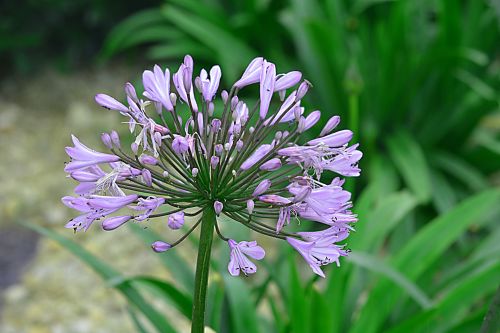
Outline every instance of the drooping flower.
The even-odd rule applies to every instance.
[[[358,218],[352,211],[351,194],[343,188],[343,179],[336,177],[329,183],[325,183],[325,173],[346,177],[360,176],[358,163],[362,156],[357,144],[349,144],[354,134],[349,130],[334,131],[340,123],[339,116],[331,116],[317,137],[305,136],[320,123],[321,111],[308,111],[301,102],[312,86],[298,70],[278,74],[276,65],[261,57],[253,59],[229,91],[219,89],[222,70],[217,64],[208,71],[202,69],[196,77],[193,58],[187,54],[176,72],[157,66],[143,73],[144,94],[139,97],[134,86],[127,82],[124,87],[126,103],[102,93],[95,96],[97,104],[124,115],[130,131],[135,137],[128,151],[115,130],[102,134],[101,139],[108,153],[92,150],[73,136],[74,146],[65,148],[72,160],[64,167],[69,177],[79,182],[75,189],[76,197],[68,196],[62,200],[65,205],[81,213],[65,226],[77,231],[88,229],[94,221],[102,221],[102,229],[109,231],[135,221],[144,225],[157,218],[175,231],[185,224],[192,224],[185,235],[174,242],[156,241],[151,246],[156,253],[164,252],[176,246],[200,225],[206,212],[216,220],[213,227],[220,238],[228,242],[231,251],[228,269],[231,275],[254,274],[258,268],[250,259],[262,260],[266,252],[255,241],[237,242],[224,236],[224,223],[239,223],[255,232],[287,242],[301,254],[316,274],[324,276],[320,266],[333,262],[339,263],[339,258],[348,254],[340,243],[345,241]],[[259,92],[258,101],[254,104],[237,94],[250,85],[255,85]],[[304,229],[292,233],[288,225],[299,225]],[[309,231],[308,226],[314,226],[319,231]]]
[[[238,243],[230,238],[228,242],[231,251],[230,254],[230,260],[228,266],[228,270],[230,274],[234,276],[238,276],[241,272],[247,276],[253,274],[257,271],[257,266],[246,257],[248,256],[254,259],[259,260],[263,259],[265,255],[265,251],[262,247],[258,246],[256,241],[246,242],[248,241],[243,241]]]

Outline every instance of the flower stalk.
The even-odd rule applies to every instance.
[[[204,324],[206,301],[206,296],[210,264],[210,260],[213,237],[214,229],[216,222],[216,216],[215,211],[212,206],[207,206],[203,211],[200,234],[199,239],[200,239],[197,258],[195,280],[195,284],[192,314],[192,324],[191,333],[204,333]]]

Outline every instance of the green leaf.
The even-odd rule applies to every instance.
[[[473,196],[469,198],[449,212],[436,218],[420,230],[409,242],[390,262],[397,269],[405,273],[408,278],[414,281],[433,265],[446,249],[462,235],[470,225],[488,216],[490,211],[497,205],[500,199],[500,190],[492,189]],[[400,296],[400,290],[391,288],[392,283],[387,279],[382,279],[372,291],[360,314],[359,318],[354,322],[350,332],[361,333],[367,333],[376,332],[392,310],[391,306]]]
[[[105,41],[103,49],[100,56],[105,59],[109,58],[122,48],[122,45],[126,45],[128,38],[134,35],[135,32],[147,26],[150,26],[156,24],[161,24],[165,22],[165,20],[158,9],[148,9],[135,14],[123,21],[113,29]]]
[[[423,290],[410,280],[406,278],[403,274],[384,262],[378,258],[367,253],[355,252],[349,255],[349,260],[362,267],[373,272],[380,274],[388,278],[406,292],[417,303],[424,309],[429,309],[432,305],[432,300],[427,296]]]
[[[134,310],[130,307],[128,307],[127,310],[137,331],[137,332],[142,333],[149,333],[141,322]]]
[[[226,273],[223,276],[229,301],[231,312],[231,317],[234,325],[233,330],[235,332],[260,332],[255,306],[249,289],[241,277],[233,277]]]
[[[306,296],[305,289],[302,285],[297,270],[294,255],[289,256],[289,268],[290,272],[289,279],[289,293],[288,291],[289,298],[287,302],[288,310],[287,312],[290,314],[290,320],[292,331],[296,333],[309,332],[309,317],[310,313],[307,311],[309,302]]]
[[[76,243],[44,227],[37,225],[22,223],[25,226],[55,241],[80,259],[104,279],[105,283],[113,283],[113,281],[124,281],[123,276],[118,272]],[[163,315],[156,311],[152,306],[148,304],[136,289],[129,283],[124,282],[118,284],[115,288],[123,294],[129,303],[133,304],[154,326],[159,333],[175,333],[174,329],[168,322]]]
[[[430,199],[431,193],[431,182],[429,174],[428,167],[424,154],[419,144],[412,139],[407,133],[401,132],[396,135],[392,136],[388,141],[389,152],[395,164],[398,168],[405,181],[410,188],[421,202],[424,203]]]
[[[136,276],[124,279],[122,282],[118,282],[115,286],[123,282],[135,284],[139,286],[144,286],[149,287],[155,296],[160,297],[164,299],[175,306],[176,309],[188,319],[191,319],[192,303],[191,297],[181,291],[178,290],[178,288],[167,282],[153,277],[141,276]]]

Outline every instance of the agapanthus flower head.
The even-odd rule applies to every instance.
[[[235,240],[223,235],[223,223],[238,223],[258,233],[287,242],[301,254],[316,274],[324,276],[321,266],[334,262],[347,253],[342,243],[348,236],[357,217],[352,213],[351,194],[343,188],[343,179],[337,176],[359,176],[358,163],[362,156],[357,144],[349,145],[354,133],[348,130],[333,131],[340,123],[339,116],[330,116],[323,128],[317,128],[322,116],[320,111],[308,111],[300,102],[313,86],[297,71],[279,74],[276,65],[261,57],[254,59],[229,91],[219,89],[222,72],[218,65],[197,73],[192,57],[186,56],[176,72],[157,66],[143,72],[143,96],[138,96],[134,85],[125,83],[125,96],[116,98],[103,94],[96,95],[95,100],[101,106],[124,116],[129,129],[135,136],[129,151],[121,143],[117,131],[102,134],[101,139],[108,151],[100,152],[90,149],[73,136],[73,147],[65,148],[71,159],[64,169],[78,183],[75,197],[63,197],[63,204],[82,213],[65,226],[76,231],[87,230],[94,221],[101,220],[103,230],[114,230],[128,223],[146,224],[153,219],[163,221],[169,228],[166,233],[182,232],[185,223],[189,230],[175,242],[157,241],[152,244],[154,252],[164,252],[174,247],[201,224],[201,213],[211,210],[216,217],[225,216],[229,218],[215,222],[216,233],[230,246],[230,257],[228,268],[231,275],[254,274],[258,267],[249,259],[262,260],[266,253],[255,241]],[[250,85],[259,85],[259,100],[253,105],[239,96],[239,91]],[[289,225],[299,225],[305,230],[298,232],[289,232]],[[311,139],[312,129],[321,136]]]

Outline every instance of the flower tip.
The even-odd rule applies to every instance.
[[[217,216],[221,215],[220,214],[223,210],[223,203],[222,203],[219,201],[215,201],[214,204],[214,209]]]
[[[169,244],[165,242],[161,241],[155,241],[155,242],[151,244],[151,246],[154,252],[159,253],[165,252],[171,248],[172,246]]]

